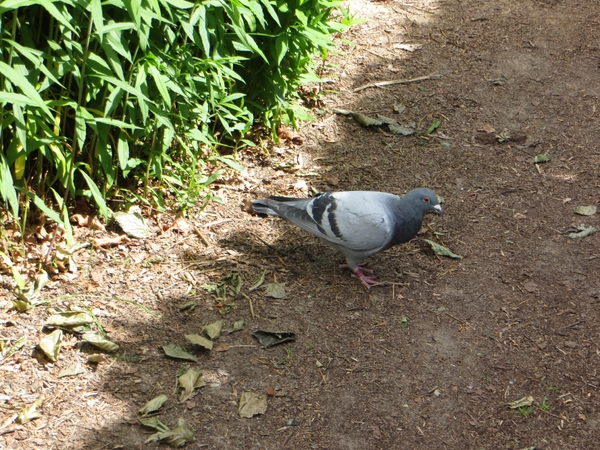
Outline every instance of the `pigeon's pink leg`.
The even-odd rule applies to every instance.
[[[376,281],[377,276],[366,276],[365,272],[369,273],[373,273],[373,270],[362,267],[366,264],[361,262],[356,270],[347,264],[340,265],[340,268],[350,268],[353,272],[352,276],[358,278],[368,291],[371,286],[378,285],[384,284]]]

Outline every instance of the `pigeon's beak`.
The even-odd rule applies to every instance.
[[[443,215],[443,210],[440,204],[438,204],[434,206],[435,212],[441,215],[442,213]]]

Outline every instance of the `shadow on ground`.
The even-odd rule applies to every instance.
[[[52,286],[49,295],[69,293],[79,296],[55,302],[56,306],[77,306],[81,300],[95,310],[121,348],[118,357],[73,379],[56,379],[55,372],[78,358],[76,338],[69,337],[57,366],[37,367],[30,380],[20,379],[35,362],[23,361],[24,373],[8,372],[0,387],[26,404],[43,392],[47,398],[42,418],[0,438],[2,448],[110,449],[158,448],[158,444],[142,445],[150,432],[136,423],[136,410],[159,393],[170,397],[158,416],[171,427],[182,416],[194,431],[195,439],[187,448],[243,449],[524,448],[594,449],[599,421],[599,256],[597,235],[573,240],[562,232],[582,222],[598,226],[598,216],[575,216],[575,206],[599,204],[598,102],[600,91],[599,4],[550,1],[441,2],[356,2],[351,9],[371,20],[353,30],[350,37],[358,45],[333,58],[336,65],[323,75],[338,92],[321,99],[328,115],[300,130],[307,142],[300,148],[283,148],[269,159],[261,155],[246,155],[247,174],[240,185],[222,189],[226,205],[213,205],[191,222],[232,219],[204,230],[207,247],[195,233],[165,235],[140,246],[89,256],[88,278]],[[429,218],[417,240],[369,259],[369,265],[390,285],[366,290],[338,266],[342,258],[317,240],[279,220],[255,217],[241,211],[242,200],[272,193],[306,196],[309,190],[382,190],[399,194],[418,186],[431,187],[445,199],[445,216]],[[199,360],[195,364],[165,358],[160,346],[173,342],[188,346],[183,334],[198,333],[204,324],[223,318],[226,328],[242,317],[246,328],[218,339],[231,347],[223,352],[194,350]],[[405,137],[359,126],[350,117],[329,115],[333,107],[389,116],[425,131],[437,119],[442,124],[431,136]],[[195,366],[220,382],[202,388],[184,404],[177,403],[176,374]],[[218,304],[201,286],[219,281],[235,271],[244,279],[242,294]],[[238,417],[237,407],[242,391],[271,392],[266,413],[248,420]],[[255,328],[296,333],[297,340],[265,351],[250,336]],[[263,290],[248,291],[264,269],[266,283],[285,283],[287,299],[266,298]],[[304,155],[302,171],[320,174],[312,178],[276,171],[272,167],[299,154]],[[419,238],[437,239],[465,258],[458,260],[437,258]],[[436,73],[440,79],[352,91],[368,82],[413,78]],[[154,317],[114,297],[137,300],[159,315]],[[39,331],[35,315],[10,318]],[[512,410],[506,403],[531,396],[533,404]],[[550,163],[533,165],[536,154],[551,155]],[[422,45],[422,49],[409,53],[398,44]],[[16,404],[0,405],[5,416],[13,412]],[[178,310],[190,300],[198,305],[192,310]]]

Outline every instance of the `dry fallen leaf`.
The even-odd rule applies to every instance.
[[[256,415],[265,413],[267,409],[267,393],[260,393],[256,392],[244,391],[241,395],[238,408],[238,412],[240,416],[246,418],[250,418]]]
[[[73,214],[70,218],[71,222],[76,222],[78,226],[82,227],[86,227],[98,231],[107,231],[103,223],[95,216],[86,215],[78,214]]]
[[[39,408],[42,404],[44,400],[44,396],[42,394],[35,402],[19,411],[17,419],[17,423],[24,424],[41,417],[41,413],[39,410]]]
[[[424,239],[424,241],[430,245],[432,249],[437,255],[444,256],[457,259],[462,259],[463,257],[454,253],[446,247],[435,242],[430,240]]]
[[[481,131],[487,133],[494,133],[497,131],[488,123],[484,123],[479,127],[478,131]]]
[[[119,350],[119,345],[110,340],[101,334],[96,332],[87,332],[82,335],[82,339],[100,349],[110,353]]]
[[[193,392],[194,388],[205,386],[206,382],[202,378],[202,374],[200,371],[190,368],[183,374],[177,378],[180,387],[183,389],[180,394],[179,398],[179,402],[182,403],[186,401],[190,397]]]
[[[523,287],[526,291],[530,293],[534,293],[539,291],[539,287],[538,286],[535,282],[531,281],[527,281],[529,282],[524,283]]]
[[[206,325],[203,330],[206,335],[212,340],[214,340],[220,337],[222,328],[224,322],[221,320]]]
[[[183,418],[178,418],[178,427],[169,431],[159,432],[152,435],[145,441],[146,443],[153,442],[163,441],[169,445],[177,448],[182,447],[187,443],[193,441],[194,437],[192,431],[187,426]]]
[[[113,236],[101,238],[94,238],[93,241],[95,247],[99,247],[114,246],[119,245],[130,242],[130,239],[125,235],[120,235],[116,236]]]
[[[57,360],[60,349],[63,334],[62,330],[58,329],[51,333],[41,338],[40,341],[39,346],[43,352],[47,355],[50,360],[55,361]]]
[[[526,406],[530,406],[534,403],[534,398],[531,396],[527,396],[515,401],[508,403],[507,406],[512,409],[515,409]]]
[[[197,362],[196,356],[192,354],[180,345],[176,344],[169,344],[162,347],[165,354],[169,357]]]
[[[593,215],[597,212],[597,208],[594,204],[589,206],[577,206],[575,210],[575,213],[580,215],[589,216]]]
[[[197,345],[202,347],[208,350],[212,350],[213,346],[213,342],[211,340],[199,335],[193,334],[184,334],[185,338],[190,342],[195,345]]]
[[[167,396],[163,394],[156,397],[147,402],[143,407],[138,410],[138,415],[145,415],[150,413],[156,411],[161,408],[164,403],[168,400]]]
[[[230,349],[230,345],[226,343],[219,343],[213,350],[216,352],[224,352],[229,350]]]

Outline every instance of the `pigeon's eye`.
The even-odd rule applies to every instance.
[[[425,203],[430,203],[430,199],[428,197],[424,197],[423,200]]]

